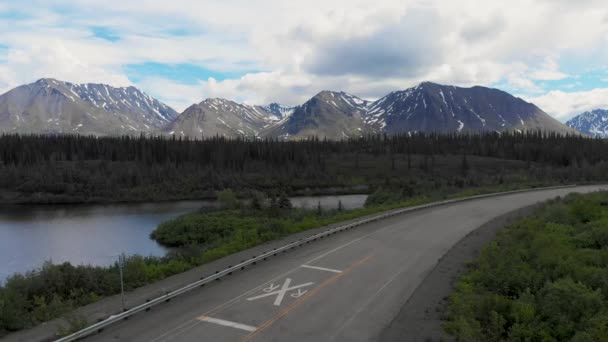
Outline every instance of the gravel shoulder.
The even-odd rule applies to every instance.
[[[410,342],[421,341],[425,342],[444,341],[453,341],[451,337],[444,333],[442,327],[442,320],[447,304],[447,298],[452,291],[458,277],[467,271],[467,265],[475,260],[479,255],[484,246],[491,242],[501,230],[515,221],[534,212],[541,204],[537,204],[519,209],[491,220],[469,234],[455,245],[440,259],[436,265],[425,278],[402,308],[399,313],[385,329],[378,340],[383,342],[406,341]]]

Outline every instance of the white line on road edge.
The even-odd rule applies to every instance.
[[[301,265],[301,267],[306,268],[313,269],[330,272],[337,273],[342,273],[342,271],[334,269],[327,268],[315,266],[307,265]]]
[[[257,328],[252,326],[247,325],[229,321],[221,319],[204,316],[197,318],[201,321],[203,321],[220,325],[234,328],[247,331],[249,332],[253,332],[257,330]]]

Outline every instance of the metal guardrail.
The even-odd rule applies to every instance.
[[[219,279],[236,271],[241,270],[250,265],[253,265],[270,257],[318,239],[368,223],[410,212],[454,203],[518,193],[535,191],[577,187],[577,185],[568,185],[564,186],[559,186],[519,190],[479,195],[463,198],[450,199],[411,207],[396,209],[348,224],[327,230],[299,240],[252,258],[248,260],[227,268],[212,275],[161,296],[123,312],[115,315],[65,337],[59,339],[54,342],[69,342],[77,340],[95,333],[111,325],[140,312],[145,311],[161,303],[166,302],[173,298]]]

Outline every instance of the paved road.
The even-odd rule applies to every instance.
[[[293,342],[316,341],[375,341],[440,257],[468,233],[493,218],[522,207],[572,192],[586,192],[598,190],[597,186],[539,191],[464,202],[410,213],[362,226],[281,255],[169,302],[107,329],[86,341],[144,341],[148,342],[171,341],[286,341]]]

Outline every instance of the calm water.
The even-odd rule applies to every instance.
[[[97,205],[6,207],[0,209],[0,283],[8,276],[17,272],[25,272],[38,268],[45,260],[51,260],[55,263],[67,261],[76,264],[108,265],[113,263],[120,253],[161,256],[167,250],[149,238],[149,234],[163,221],[202,208],[216,205],[213,201],[181,201],[175,202],[135,204]],[[342,196],[298,197],[292,199],[293,206],[315,208],[320,201],[323,208],[336,208],[341,200],[344,208],[349,209],[363,206],[367,195],[347,195]]]

